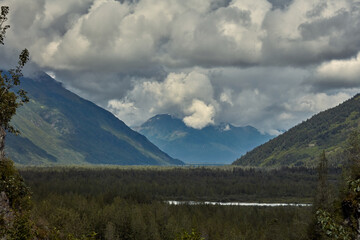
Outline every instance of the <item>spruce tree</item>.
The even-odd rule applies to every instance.
[[[350,134],[348,141],[347,156],[348,161],[347,163],[345,175],[345,189],[343,190],[342,211],[343,211],[344,223],[348,226],[353,230],[354,239],[360,240],[360,132],[357,130]]]
[[[360,132],[357,130],[351,133],[348,139],[348,146],[344,153],[347,161],[345,162],[343,186],[341,190],[341,198],[337,201],[338,205],[334,208],[342,211],[330,211],[325,208],[319,207],[316,212],[316,218],[322,232],[321,235],[325,236],[329,239],[358,240],[360,240]],[[319,199],[321,199],[322,192],[319,192]]]

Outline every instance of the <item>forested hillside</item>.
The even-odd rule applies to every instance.
[[[283,134],[260,146],[249,152],[234,162],[235,165],[252,166],[316,166],[316,162],[321,152],[325,150],[331,165],[337,165],[341,164],[343,160],[342,153],[349,135],[351,131],[360,126],[360,94],[357,94],[356,96],[335,107],[317,114],[311,118],[292,128]]]

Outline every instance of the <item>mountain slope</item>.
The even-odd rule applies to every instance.
[[[360,126],[360,93],[352,98],[333,108],[317,114],[308,120],[292,128],[283,134],[264,144],[236,160],[234,164],[239,165],[262,166],[315,166],[320,153],[325,150],[331,164],[337,164],[341,163],[341,156],[350,132]]]
[[[249,126],[245,127],[235,127],[229,124],[223,124],[216,126],[209,126],[199,130],[188,127],[184,124],[182,120],[173,117],[169,115],[164,114],[155,116],[147,121],[135,130],[143,134],[163,150],[172,156],[180,159],[187,163],[226,164],[232,162],[240,155],[271,138],[271,136],[262,134],[254,128]]]
[[[15,136],[8,134],[6,141],[6,152],[17,164],[42,164],[46,163],[61,164],[97,164],[156,165],[183,164],[181,161],[175,160],[160,150],[143,136],[132,130],[109,112],[65,89],[58,83],[46,74],[43,73],[34,79],[24,78],[21,85],[28,93],[30,102],[21,107],[12,121],[13,125],[22,132],[20,136]]]

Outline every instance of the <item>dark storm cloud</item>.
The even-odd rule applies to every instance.
[[[320,1],[316,4],[310,5],[305,2],[295,1],[286,11],[274,11],[269,13],[264,23],[264,28],[267,29],[268,36],[263,42],[264,63],[272,65],[286,65],[301,66],[312,65],[336,59],[341,59],[353,57],[359,52],[360,46],[359,38],[360,10],[358,5],[354,2],[347,4],[341,2],[325,1]],[[285,22],[281,25],[273,23],[280,20],[286,20],[290,23]],[[295,19],[290,19],[291,15]]]

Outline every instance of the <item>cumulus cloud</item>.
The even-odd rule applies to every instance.
[[[148,79],[134,82],[133,88],[121,99],[114,99],[108,102],[108,108],[121,119],[131,125],[138,125],[156,114],[167,113],[174,115],[182,119],[189,126],[199,129],[211,124],[217,124],[223,122],[227,122],[238,126],[253,125],[263,132],[278,134],[318,112],[337,105],[355,94],[358,89],[353,89],[336,93],[327,92],[313,93],[311,87],[304,87],[304,80],[308,79],[310,73],[302,69],[286,68],[267,68],[236,69],[222,68],[209,70],[203,69],[192,70],[188,73],[171,73],[161,82]],[[287,79],[291,75],[291,79]]]
[[[192,115],[187,116],[183,118],[184,123],[188,126],[197,129],[201,129],[206,126],[210,124],[214,124],[214,120],[215,110],[214,106],[205,104],[204,102],[197,99],[194,99],[191,105],[185,112]]]
[[[359,90],[360,22],[360,6],[357,0],[203,0],[196,1],[184,0],[66,0],[3,0],[1,4],[10,6],[9,23],[11,27],[7,33],[5,47],[0,48],[0,65],[7,68],[16,64],[16,53],[26,47],[31,53],[31,66],[51,73],[70,90],[107,108],[130,125],[137,125],[158,113],[168,113],[180,117],[190,126],[197,128],[226,121],[236,125],[253,125],[263,131],[275,133],[288,128],[317,112],[339,103]]]
[[[11,6],[10,23],[15,30],[8,34],[9,44],[16,48],[28,47],[32,53],[32,60],[42,67],[65,70],[112,71],[125,72],[131,70],[161,65],[169,67],[187,67],[196,65],[204,67],[225,66],[274,65],[283,64],[292,65],[320,63],[327,60],[355,56],[359,50],[359,6],[356,1],[340,0],[293,1],[239,0],[226,1],[222,0],[183,1],[177,0],[166,1],[156,0],[126,1],[104,0],[85,1],[71,0],[66,2],[53,0],[19,0],[15,2],[7,0],[2,3]]]
[[[130,90],[123,99],[113,99],[109,101],[108,108],[116,114],[119,118],[124,120],[132,125],[141,124],[146,119],[151,117],[156,114],[165,113],[169,113],[182,118],[190,117],[184,122],[196,128],[201,128],[213,122],[213,118],[215,114],[217,103],[213,98],[214,92],[212,85],[207,75],[197,71],[193,71],[189,73],[170,73],[163,82],[158,82],[150,79],[146,79],[142,81],[135,81],[133,89]],[[205,109],[201,110],[202,106]]]
[[[330,89],[343,88],[352,88],[360,86],[360,53],[354,58],[343,60],[334,60],[322,64],[316,68],[313,78],[309,80],[314,82],[312,83],[319,88],[326,88]]]

